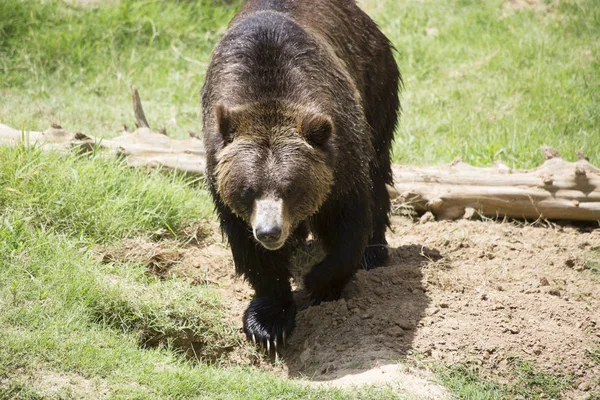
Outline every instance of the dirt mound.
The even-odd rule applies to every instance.
[[[328,379],[338,370],[354,365],[358,368],[368,368],[378,362],[403,357],[417,352],[429,359],[452,363],[477,360],[485,372],[501,378],[509,373],[511,358],[530,360],[539,368],[572,376],[581,389],[599,388],[600,366],[589,356],[599,345],[600,308],[598,303],[600,288],[600,275],[593,273],[595,252],[600,246],[600,231],[581,232],[573,228],[520,226],[504,223],[466,221],[417,225],[406,219],[396,218],[393,225],[394,232],[389,235],[391,258],[388,266],[368,272],[360,271],[342,300],[305,309],[299,313],[297,330],[290,343],[290,352],[286,358],[290,372]]]
[[[283,361],[274,366],[263,360],[260,364],[277,372],[314,381],[330,381],[382,367],[399,360],[413,360],[415,356],[438,363],[476,362],[483,373],[501,381],[511,379],[511,360],[527,360],[541,370],[571,376],[573,384],[566,397],[576,397],[590,390],[600,390],[600,363],[594,357],[600,344],[600,230],[558,226],[549,224],[543,226],[485,221],[436,222],[418,224],[407,218],[395,216],[389,236],[390,258],[387,266],[370,271],[360,271],[344,292],[343,299],[311,307],[303,290],[295,292],[300,310],[297,317],[297,327],[283,355]],[[215,285],[229,304],[232,322],[241,328],[241,316],[252,294],[250,288],[234,275],[229,251],[216,233],[199,246],[190,244],[176,249],[174,262],[168,265],[168,272],[189,280]],[[258,361],[248,358],[248,349],[242,349],[237,360],[243,363]],[[422,397],[439,397],[435,389]],[[390,380],[403,379],[397,374],[388,374]],[[156,253],[145,248],[143,253],[148,255]],[[164,247],[164,241],[150,244]]]

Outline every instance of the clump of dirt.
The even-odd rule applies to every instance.
[[[145,264],[149,272],[157,276],[164,278],[176,276],[181,277],[193,284],[217,284],[227,277],[232,277],[230,271],[212,276],[219,281],[210,281],[207,272],[209,266],[216,264],[221,269],[223,264],[227,265],[233,265],[229,251],[218,234],[218,227],[214,224],[204,222],[193,224],[184,228],[180,234],[175,238],[171,232],[156,232],[152,239],[144,237],[123,239],[118,245],[107,247],[96,247],[96,253],[100,255],[101,261],[106,263],[119,262],[132,262]]]
[[[183,255],[180,250],[177,242],[170,243],[166,241],[159,246],[152,242],[149,242],[141,238],[135,238],[131,239],[126,239],[121,242],[120,246],[109,249],[99,249],[102,256],[102,261],[106,263],[117,262],[136,262],[145,264],[150,272],[160,277],[163,277],[168,274],[172,267],[176,265],[183,259]]]
[[[417,354],[425,361],[448,364],[475,361],[483,374],[500,381],[511,379],[511,359],[527,360],[541,370],[571,376],[574,385],[564,396],[569,398],[600,390],[600,364],[592,356],[600,346],[600,275],[596,266],[600,258],[600,230],[558,226],[553,224],[537,225],[488,221],[469,221],[416,223],[406,217],[394,217],[389,235],[390,259],[386,266],[370,271],[359,271],[340,300],[311,307],[303,290],[296,291],[299,308],[296,327],[280,363],[259,362],[263,367],[293,377],[303,377],[313,381],[334,381],[345,376],[363,372],[402,360],[411,361]],[[251,289],[235,275],[230,253],[216,231],[201,244],[180,247],[167,272],[196,283],[214,285],[228,304],[231,323],[241,328],[241,316],[252,295]],[[258,362],[245,347],[239,351],[236,361],[240,363]],[[423,397],[438,398],[435,391]],[[162,241],[151,246],[165,246]],[[155,254],[145,248],[144,254]]]

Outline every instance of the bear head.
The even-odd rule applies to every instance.
[[[222,103],[217,104],[214,109],[219,149],[216,153],[216,188],[220,198],[235,214],[251,226],[254,237],[267,250],[277,250],[283,246],[289,236],[299,224],[317,212],[328,197],[334,181],[333,165],[334,157],[333,137],[335,128],[331,117],[326,114],[278,102],[248,103],[240,106],[228,106]]]

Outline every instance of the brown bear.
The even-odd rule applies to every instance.
[[[230,244],[237,273],[244,275],[256,292],[243,317],[244,331],[248,338],[269,348],[281,345],[294,327],[296,310],[290,283],[290,261],[296,244],[306,240],[309,232],[320,242],[327,256],[305,275],[304,284],[315,303],[339,298],[344,287],[361,265],[368,269],[382,264],[387,258],[386,228],[389,224],[390,200],[385,186],[392,183],[390,152],[400,106],[398,94],[401,78],[392,53],[392,46],[373,21],[351,0],[249,0],[231,22],[223,37],[214,50],[202,91],[203,129],[207,159],[207,184],[215,204],[222,229]]]

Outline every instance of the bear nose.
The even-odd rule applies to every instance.
[[[256,237],[259,241],[268,243],[273,242],[277,242],[281,237],[282,230],[280,226],[274,226],[258,227],[256,230]]]

